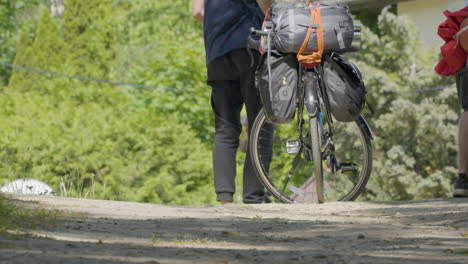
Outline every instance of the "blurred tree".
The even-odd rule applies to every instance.
[[[155,115],[152,108],[142,107],[129,111],[130,104],[119,104],[114,107],[94,102],[87,102],[77,106],[69,98],[58,102],[51,96],[33,91],[17,91],[8,88],[0,99],[0,103],[4,106],[0,111],[0,122],[6,124],[0,132],[0,174],[3,180],[11,180],[19,178],[33,178],[49,183],[59,194],[76,197],[164,203],[169,204],[204,204],[213,202],[210,161],[210,153],[196,137],[188,126],[174,123],[166,116]]]
[[[14,2],[5,0],[1,0],[0,3],[0,60],[2,61],[11,62],[13,58],[14,54],[14,36],[16,32],[14,21],[15,11],[14,6]],[[0,82],[5,85],[10,75],[10,70],[4,67],[0,67]]]
[[[453,80],[441,77],[434,73],[433,67],[438,62],[438,52],[424,47],[417,37],[416,28],[407,18],[396,16],[386,8],[379,17],[376,33],[364,28],[365,39],[361,53],[350,56],[362,71],[369,91],[368,99],[376,109],[376,114],[371,117],[371,124],[376,133],[374,171],[368,186],[367,198],[378,199],[410,199],[449,196],[452,188],[450,184],[456,174],[456,135],[459,110],[456,101],[456,92],[453,88]],[[451,87],[442,91],[423,92],[428,88]]]
[[[9,0],[0,0],[0,61],[12,63],[16,54],[15,44],[19,38],[19,32],[24,31],[33,32],[33,23],[36,13],[37,8],[43,0],[17,0],[13,1]],[[0,85],[8,83],[12,70],[2,66],[0,68]]]
[[[172,91],[164,91],[160,90],[150,91],[141,90],[135,93],[141,104],[154,106],[158,113],[167,114],[177,112],[174,122],[188,124],[196,131],[198,137],[207,145],[211,145],[213,134],[213,118],[211,113],[210,94],[211,89],[206,85],[205,57],[202,30],[202,25],[194,20],[191,15],[190,2],[185,0],[161,1],[134,0],[128,13],[120,17],[116,16],[119,33],[118,63],[114,75],[125,80],[152,85],[190,90],[196,92]]]
[[[24,31],[18,41],[16,47],[17,52],[14,60],[14,64],[20,66],[28,67],[29,66],[33,66],[34,53],[32,48],[33,40],[28,32]],[[35,80],[36,74],[31,72],[18,69],[14,69],[9,82],[10,87],[16,87],[21,90],[24,87],[31,87],[36,85]]]
[[[64,0],[65,10],[62,17],[62,22],[61,26],[63,34],[63,38],[67,46],[65,59],[65,63],[61,72],[71,75],[104,80],[110,80],[112,66],[115,62],[116,50],[115,27],[113,17],[114,12],[112,0]],[[78,104],[88,101],[93,101],[112,105],[121,103],[122,97],[122,91],[118,88],[108,85],[91,82],[72,81],[62,86],[69,90],[68,94],[70,94],[76,99]]]
[[[4,106],[0,111],[0,122],[10,123],[0,134],[0,175],[7,180],[27,177],[39,179],[50,184],[64,195],[71,196],[177,204],[206,204],[214,201],[211,176],[210,151],[198,138],[192,127],[182,123],[178,109],[168,110],[154,101],[169,104],[178,95],[161,92],[149,93],[118,87],[79,81],[15,70],[10,87],[5,89],[0,103]],[[117,10],[112,9],[112,1],[81,1],[67,0],[62,22],[63,40],[60,36],[58,28],[46,10],[38,24],[34,40],[25,32],[18,44],[16,63],[38,69],[101,79],[107,79],[118,75],[115,59],[116,42],[114,32],[125,25],[125,20],[118,20],[127,15],[130,3],[116,3]],[[192,117],[196,115],[196,106],[191,108]],[[203,63],[203,57],[194,57],[197,61]],[[160,96],[168,101],[160,100],[154,96]],[[127,43],[128,37],[121,45]],[[194,83],[201,82],[197,78]]]
[[[17,48],[18,51],[15,60],[15,65],[24,66],[47,71],[60,72],[64,63],[66,46],[61,37],[57,23],[52,18],[48,9],[43,9],[43,13],[38,23],[34,41],[31,46],[31,40],[27,33],[24,33],[19,42]],[[51,91],[55,77],[35,73],[27,72],[21,69],[14,69],[9,85],[22,90],[35,90],[43,92],[55,93],[58,91]]]
[[[112,23],[109,23],[112,17],[112,0],[65,0],[65,9],[62,20],[62,28],[64,40],[67,44],[69,48],[67,57],[69,73],[81,76],[87,77],[107,79],[110,71],[110,66],[113,62],[115,55],[114,45],[115,41],[115,36]]]

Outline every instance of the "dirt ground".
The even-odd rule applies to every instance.
[[[413,264],[468,263],[468,199],[455,199],[403,202],[330,203],[319,205],[291,205],[275,204],[253,205],[173,206],[150,204],[89,200],[44,196],[17,196],[12,197],[26,206],[59,209],[70,212],[70,216],[54,225],[41,226],[26,230],[27,236],[0,236],[0,263],[182,263],[208,263],[216,264],[239,263],[373,263],[409,263]]]

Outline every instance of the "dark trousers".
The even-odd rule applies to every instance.
[[[240,115],[243,105],[246,107],[248,122],[248,130],[250,135],[251,126],[261,108],[261,102],[255,87],[255,68],[258,61],[258,54],[254,55],[256,63],[254,67],[250,67],[251,61],[245,49],[231,51],[231,52],[221,57],[216,59],[208,65],[208,83],[212,88],[212,106],[215,117],[215,143],[213,151],[213,162],[215,190],[217,194],[217,200],[232,201],[235,190],[236,160],[236,155],[239,145],[239,139],[242,129]],[[260,181],[258,180],[253,168],[250,151],[248,150],[244,166],[243,181],[243,203],[261,203],[265,195],[264,189]]]
[[[456,78],[457,82],[457,88],[459,100],[465,112],[468,111],[468,67],[463,68],[457,72]]]

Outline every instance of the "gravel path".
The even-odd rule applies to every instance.
[[[90,200],[40,196],[18,196],[13,197],[27,206],[60,209],[70,212],[72,216],[51,227],[37,227],[31,230],[23,230],[31,234],[27,236],[0,236],[0,263],[182,263],[206,263],[210,264],[245,263],[358,263],[381,264],[409,263],[414,264],[468,263],[468,199],[455,199],[403,202],[331,203],[320,205],[289,205],[277,204],[255,205],[171,206],[151,204]]]

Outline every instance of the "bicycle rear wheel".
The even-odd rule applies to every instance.
[[[369,135],[366,132],[367,125],[363,119],[348,123],[336,123],[334,129],[334,138],[335,152],[337,163],[341,165],[343,169],[335,173],[328,165],[324,152],[325,141],[324,136],[326,131],[320,120],[312,119],[308,122],[304,122],[302,132],[297,130],[297,119],[288,124],[274,125],[267,121],[265,114],[261,111],[253,124],[250,141],[250,148],[253,164],[259,178],[269,192],[283,203],[312,203],[321,202],[320,196],[317,192],[319,184],[323,184],[323,196],[325,201],[350,201],[356,199],[364,188],[369,178],[372,166],[372,147]],[[318,134],[319,142],[312,143],[310,135],[311,131]],[[314,145],[320,145],[320,157],[314,157]],[[317,176],[321,168],[324,181],[321,183]],[[298,117],[305,120],[309,117]]]

